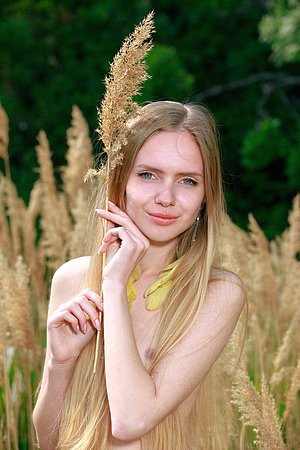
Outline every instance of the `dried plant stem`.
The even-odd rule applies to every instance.
[[[8,450],[11,450],[10,429],[11,431],[11,422],[10,418],[11,418],[10,397],[10,386],[8,376],[7,358],[5,353],[3,360],[4,384],[5,398],[5,400],[6,426],[7,424],[7,442],[6,442]]]
[[[23,361],[21,363],[24,367],[24,375],[25,379],[27,408],[28,413],[27,422],[28,438],[28,442],[29,448],[34,448],[35,444],[35,435],[33,427],[32,416],[33,412],[32,403],[32,392],[30,375],[30,371],[32,364],[32,356],[31,351],[27,349],[23,351],[24,355]]]
[[[11,450],[13,444],[13,449],[18,449],[18,438],[17,434],[18,432],[16,422],[14,419],[12,408],[11,399],[12,399],[11,392],[9,377],[9,370],[7,362],[7,353],[6,351],[3,359],[4,379],[5,401],[6,416],[7,426],[7,450]]]
[[[283,419],[284,423],[286,421],[295,401],[296,401],[298,391],[300,390],[300,359],[299,357],[297,364],[297,365],[291,378],[291,385],[287,394],[286,398],[285,409]]]
[[[245,448],[244,444],[245,442],[245,434],[246,428],[244,423],[243,422],[241,429],[239,440],[239,450],[244,450]]]
[[[4,165],[5,171],[5,175],[8,180],[11,180],[11,174],[9,158],[10,157],[6,156],[4,158]]]
[[[99,349],[100,339],[100,335],[102,328],[103,324],[102,323],[103,319],[103,315],[101,311],[99,311],[99,318],[100,326],[100,330],[97,330],[96,341],[95,353],[94,360],[93,371],[93,375],[96,371],[97,362],[99,355]],[[106,256],[104,253],[102,256],[102,263],[101,278],[102,280],[103,271],[106,261]],[[101,291],[101,297],[102,295],[102,289]]]
[[[101,311],[99,311],[100,330],[97,330],[96,343],[94,360],[93,371],[93,375],[96,371],[97,362],[99,355],[100,333],[101,333],[102,327],[103,315]],[[102,284],[103,276],[103,272],[106,262],[106,253],[102,254],[101,275],[101,286]],[[106,182],[105,210],[108,211],[108,186]],[[107,164],[107,171],[106,176],[108,181],[108,179],[110,171],[110,159],[108,155]],[[107,231],[107,222],[108,221],[104,220],[102,222],[103,226],[104,234],[105,235]],[[103,299],[103,293],[101,287],[101,296]]]

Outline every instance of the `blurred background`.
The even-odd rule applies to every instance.
[[[27,201],[34,182],[37,178],[36,139],[39,130],[44,129],[49,138],[59,186],[59,168],[65,164],[66,142],[66,130],[70,125],[72,104],[80,108],[90,127],[95,154],[101,150],[95,130],[97,126],[97,108],[100,104],[104,89],[103,80],[109,69],[109,64],[125,37],[150,10],[155,10],[156,33],[154,37],[154,46],[148,58],[149,73],[153,77],[146,82],[138,101],[169,99],[202,103],[212,110],[219,126],[226,195],[229,213],[235,222],[245,229],[250,211],[270,239],[280,234],[287,225],[287,214],[293,198],[300,189],[300,6],[299,0],[131,0],[127,1],[97,0],[13,0],[1,2],[0,39],[0,101],[10,120],[10,154],[13,180],[16,184],[20,195]]]

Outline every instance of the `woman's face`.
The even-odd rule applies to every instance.
[[[200,150],[193,137],[188,131],[180,130],[176,131],[160,131],[146,140],[138,154],[130,173],[126,189],[126,212],[145,236],[153,243],[160,244],[176,242],[178,236],[186,230],[194,223],[205,196],[203,164]]]

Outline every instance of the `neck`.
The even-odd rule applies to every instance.
[[[141,272],[143,275],[150,276],[158,276],[164,267],[175,260],[174,241],[173,243],[162,245],[156,245],[155,243],[151,243],[149,248],[143,257],[140,262]]]

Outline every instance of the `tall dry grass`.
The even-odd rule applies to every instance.
[[[0,449],[32,449],[36,445],[31,419],[34,392],[40,379],[44,354],[47,305],[50,280],[55,269],[65,260],[82,254],[82,243],[84,239],[90,185],[83,182],[85,173],[92,164],[92,149],[88,127],[79,109],[73,107],[71,128],[67,132],[66,166],[61,169],[61,187],[55,178],[49,145],[45,132],[40,132],[36,151],[39,167],[39,178],[33,187],[28,205],[24,204],[11,180],[8,153],[8,117],[0,106],[0,156],[4,161],[5,174],[0,174],[0,425]],[[300,377],[300,264],[299,260],[300,240],[300,195],[294,199],[289,218],[289,225],[285,232],[273,242],[269,242],[252,215],[249,216],[249,232],[242,231],[227,218],[224,228],[224,241],[222,249],[223,264],[240,275],[246,286],[249,310],[247,337],[240,367],[236,372],[231,390],[232,404],[222,418],[225,432],[234,434],[232,439],[224,435],[224,449],[233,450],[225,442],[236,442],[236,449],[300,449],[300,416],[299,399]],[[238,351],[233,337],[220,366],[225,370],[233,371],[231,355]]]

